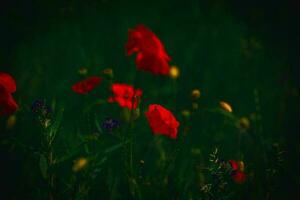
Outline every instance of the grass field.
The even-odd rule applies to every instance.
[[[299,4],[295,2],[263,2],[249,1],[241,2],[216,0],[210,1],[199,0],[183,1],[121,1],[113,0],[33,1],[27,2],[5,0],[0,3],[0,71],[10,74],[16,82],[17,90],[12,94],[20,108],[10,115],[0,116],[0,152],[1,158],[0,199],[209,199],[299,199],[300,163],[298,158],[300,151],[298,131],[299,95],[299,31],[297,25],[300,16],[297,11]],[[128,31],[140,24],[144,24],[159,38],[171,59],[169,65],[180,71],[172,75],[159,75],[138,69],[135,59],[136,55],[127,56],[125,48],[128,41]],[[155,134],[146,115],[151,104],[158,104],[169,110],[179,124],[176,138]],[[136,109],[125,108],[107,100],[113,95],[111,89],[114,83],[128,84],[143,91]],[[70,89],[74,84],[91,76],[101,77],[101,83],[87,94],[79,94]]]

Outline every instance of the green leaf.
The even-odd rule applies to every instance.
[[[99,120],[96,114],[95,117],[95,124],[98,131],[102,134],[103,132],[99,124]]]
[[[124,145],[121,143],[120,144],[114,145],[113,146],[106,149],[105,152],[106,153],[110,153],[118,149]]]
[[[48,165],[46,157],[42,154],[41,153],[39,161],[39,165],[41,172],[41,173],[43,177],[44,178],[45,178],[46,180],[47,176]]]
[[[64,109],[61,109],[58,113],[53,123],[50,127],[49,135],[50,137],[49,136],[50,140],[49,143],[51,144],[53,141],[57,133],[61,123],[63,116]]]

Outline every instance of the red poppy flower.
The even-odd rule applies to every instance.
[[[128,55],[132,55],[133,53],[137,53],[136,62],[137,68],[142,70],[151,72],[155,74],[159,74],[168,75],[170,67],[168,63],[171,59],[166,52],[164,46],[155,34],[149,29],[143,25],[139,25],[133,29],[129,29],[128,41],[126,45],[126,50]]]
[[[71,87],[73,91],[79,94],[86,94],[92,90],[101,83],[102,79],[101,77],[93,76],[91,76],[86,79],[75,84]]]
[[[240,163],[238,162],[233,160],[230,160],[228,161],[232,169],[232,173],[231,176],[235,182],[240,184],[245,182],[246,180],[246,175],[243,171],[242,167],[245,167],[240,165],[242,164],[239,164]],[[241,163],[242,163],[244,162],[239,162]]]
[[[138,89],[134,89],[134,87],[130,85],[124,84],[115,83],[114,85],[113,83],[111,88],[114,95],[113,97],[109,97],[108,102],[113,103],[111,102],[116,102],[122,107],[126,107],[130,109],[136,109],[137,106],[140,98],[142,94],[142,90]]]
[[[243,172],[238,170],[238,171],[233,172],[232,177],[235,182],[239,184],[241,184],[245,182],[246,180],[246,174]]]
[[[8,93],[14,93],[16,90],[16,84],[14,80],[10,75],[6,73],[1,73],[0,71],[0,85],[2,85]]]
[[[155,104],[151,104],[148,109],[148,110],[145,114],[147,118],[149,124],[154,134],[160,134],[165,135],[173,139],[177,139],[177,129],[179,125],[179,123],[170,111],[160,105]]]
[[[0,73],[0,116],[3,115],[9,115],[16,111],[18,109],[18,105],[17,104],[13,98],[11,94],[12,92],[13,94],[16,90],[16,84],[13,78],[8,74],[4,73]]]
[[[228,162],[230,163],[232,170],[238,170],[239,169],[239,165],[238,162],[237,162],[233,160],[229,160]]]

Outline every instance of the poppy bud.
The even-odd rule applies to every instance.
[[[182,110],[181,113],[184,117],[188,118],[190,115],[190,111],[188,110]]]
[[[233,111],[231,105],[228,103],[223,101],[219,101],[221,102],[219,103],[222,109],[223,109],[228,112],[232,112]]]
[[[113,74],[113,69],[109,68],[107,68],[105,69],[101,72],[111,78],[113,77],[114,73]]]
[[[239,126],[242,130],[246,130],[249,129],[250,125],[250,122],[248,118],[246,117],[241,117],[239,120]]]
[[[194,89],[193,91],[192,89],[191,96],[193,100],[195,100],[199,99],[200,95],[201,95],[200,90],[196,89]]]
[[[13,128],[16,122],[16,116],[14,115],[13,115],[9,116],[9,118],[7,120],[6,126],[8,130],[9,129]]]
[[[88,71],[87,68],[83,67],[82,67],[78,69],[78,74],[81,75],[87,75]]]
[[[239,170],[242,172],[244,172],[245,166],[243,161],[240,161],[238,162],[239,166]]]
[[[75,172],[81,171],[83,169],[87,166],[88,162],[88,160],[86,158],[82,157],[74,161],[73,168],[71,169]]]
[[[180,74],[180,72],[177,66],[171,66],[169,73],[170,77],[174,79],[178,78],[178,77]]]

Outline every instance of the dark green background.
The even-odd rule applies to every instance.
[[[88,67],[90,74],[98,74],[107,67],[114,68],[116,82],[133,83],[136,74],[135,84],[144,90],[144,110],[149,103],[156,102],[171,108],[178,117],[181,110],[188,107],[190,102],[188,95],[193,88],[200,88],[202,95],[200,107],[214,107],[221,99],[231,103],[236,116],[248,116],[256,111],[259,104],[262,126],[261,137],[265,140],[283,144],[285,151],[285,173],[279,177],[278,199],[299,195],[298,191],[300,178],[298,115],[300,107],[299,94],[300,42],[299,35],[300,4],[296,1],[229,1],[215,0],[205,1],[201,0],[173,1],[162,0],[158,1],[92,0],[81,1],[77,0],[69,1],[46,0],[36,1],[17,1],[1,0],[0,5],[0,71],[7,71],[15,77],[18,89],[15,96],[20,105],[27,106],[34,100],[40,98],[49,100],[66,107],[65,130],[74,131],[74,124],[81,122],[79,117],[75,117],[82,100],[70,90],[70,86],[79,79],[76,71],[81,67]],[[136,73],[133,58],[126,57],[124,46],[127,40],[127,29],[143,23],[154,31],[163,42],[167,51],[172,58],[172,63],[180,68],[181,74],[175,86],[169,78],[157,77],[141,72]],[[4,194],[20,193],[20,197],[28,191],[22,186],[24,169],[28,159],[22,158],[22,154],[11,151],[5,147],[1,147],[1,164],[4,168],[1,172],[1,185],[5,185]],[[13,134],[19,134],[25,141],[35,143],[34,135],[37,129],[24,128],[28,122],[24,120],[23,125],[16,128]],[[207,126],[210,131],[219,131],[218,117],[211,116],[202,118],[202,126]],[[8,136],[4,128],[4,120],[1,119],[1,139]],[[226,137],[220,145],[231,145],[231,139]],[[100,113],[116,107],[98,108]],[[259,103],[255,103],[255,90],[258,94]],[[106,95],[104,89],[97,96]],[[172,88],[177,86],[178,92],[174,93]],[[230,130],[223,129],[228,135]],[[195,127],[196,133],[199,122]],[[176,100],[169,99],[174,96]],[[206,145],[212,147],[213,143]],[[205,142],[210,143],[208,138]]]

